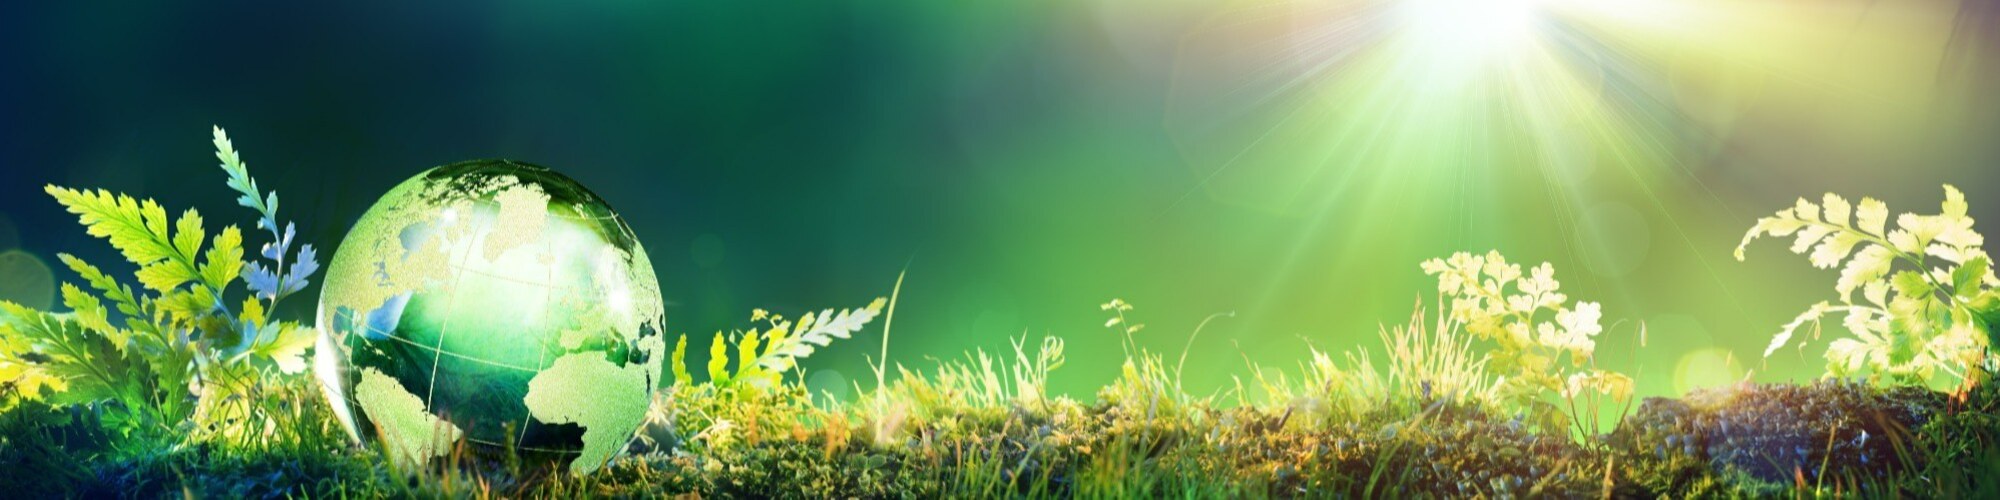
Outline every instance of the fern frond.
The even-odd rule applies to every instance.
[[[1825,314],[1832,311],[1833,307],[1824,301],[1814,305],[1793,320],[1782,327],[1779,333],[1775,335],[1764,352],[1764,356],[1768,357],[1789,343],[1792,337],[1794,337],[1798,329],[1809,323],[1818,325]]]
[[[189,260],[180,254],[169,235],[167,215],[159,205],[151,200],[137,200],[127,195],[114,195],[106,190],[78,191],[50,185],[44,189],[70,212],[78,216],[90,235],[106,239],[131,262],[140,266],[178,257],[183,261]]]
[[[797,360],[809,357],[817,347],[829,346],[834,339],[847,339],[863,328],[879,314],[886,303],[886,299],[879,297],[866,307],[842,310],[826,309],[816,316],[809,314],[796,325],[797,333],[779,339],[756,360],[756,364],[773,373],[787,371],[796,364]]]
[[[223,290],[240,275],[244,266],[241,233],[234,225],[225,227],[215,238],[210,249],[204,254],[199,274],[200,278],[207,287],[217,290]]]
[[[115,327],[109,322],[108,313],[99,298],[69,283],[63,283],[61,293],[64,305],[70,308],[75,319],[85,329],[96,332],[110,340],[113,346],[122,352],[128,349],[132,336],[130,331]]]
[[[157,202],[102,190],[77,190],[51,185],[43,189],[79,221],[92,236],[104,239],[136,266],[137,290],[73,255],[58,254],[64,264],[82,279],[82,284],[63,283],[60,298],[73,313],[54,314],[0,301],[0,383],[10,384],[18,394],[60,405],[115,400],[131,413],[119,422],[170,427],[185,421],[194,405],[190,388],[198,373],[211,398],[220,376],[239,384],[246,374],[258,376],[269,371],[296,373],[306,368],[303,356],[314,340],[312,329],[270,319],[277,297],[300,290],[317,267],[312,247],[305,245],[287,267],[294,229],[276,224],[277,196],[262,194],[222,130],[216,128],[215,142],[231,188],[244,195],[238,202],[260,212],[259,226],[271,230],[275,241],[262,252],[272,260],[265,304],[251,297],[237,314],[224,301],[229,284],[254,273],[246,272],[241,231],[232,225],[212,235],[204,230],[202,214],[190,209],[173,218]]]
[[[728,373],[727,368],[728,356],[724,336],[721,332],[717,332],[714,336],[709,350],[710,356],[707,366],[707,373],[712,384],[728,380]]]
[[[1981,246],[1985,240],[1975,230],[1963,192],[1948,184],[1939,215],[1900,214],[1893,230],[1888,226],[1889,212],[1884,202],[1866,197],[1854,206],[1835,194],[1827,194],[1819,205],[1802,199],[1755,224],[1736,251],[1739,261],[1747,244],[1761,236],[1796,237],[1789,250],[1806,256],[1818,268],[1841,268],[1835,287],[1842,305],[1819,302],[1782,328],[1765,351],[1766,358],[1793,340],[1795,332],[1810,321],[1816,333],[1825,315],[1837,311],[1847,312],[1843,325],[1854,337],[1834,340],[1826,353],[1829,372],[1837,376],[1868,371],[1871,377],[1889,376],[1903,382],[1926,380],[1936,373],[1968,374],[1952,343],[1974,337],[1964,333],[1980,310],[1978,300],[2000,281],[1992,273],[1991,260]],[[1934,350],[1948,354],[1936,355],[1909,348],[1916,345],[1945,346]],[[1856,304],[1853,294],[1862,290],[1866,303]],[[1898,269],[1897,261],[1907,262],[1907,269]]]
[[[294,323],[284,322],[269,322],[257,333],[246,350],[236,355],[236,360],[248,360],[268,363],[284,374],[301,374],[306,368],[305,354],[307,349],[312,346],[316,338],[316,331]]]
[[[213,129],[216,157],[229,177],[227,186],[239,193],[238,204],[256,211],[260,214],[257,227],[264,229],[271,235],[272,241],[263,245],[261,255],[271,262],[269,268],[258,262],[237,267],[250,291],[274,305],[285,296],[301,291],[308,283],[308,278],[319,269],[313,245],[304,245],[289,263],[288,270],[286,257],[290,254],[296,232],[294,225],[288,223],[280,226],[277,216],[279,198],[275,191],[267,193],[261,191],[224,130],[218,126]]]
[[[229,178],[226,185],[242,195],[237,200],[239,205],[256,210],[262,216],[259,220],[259,228],[263,228],[276,234],[279,228],[275,217],[278,203],[277,194],[273,192],[267,195],[261,194],[254,179],[248,173],[247,166],[241,159],[232,142],[218,125],[213,130],[213,143],[216,148],[216,156]]]
[[[121,314],[129,318],[137,318],[145,316],[144,309],[129,287],[124,286],[95,267],[67,253],[58,253],[58,258],[70,269],[85,279],[88,284],[113,302]]]
[[[36,352],[36,345],[31,338],[13,326],[10,313],[0,309],[0,384],[10,385],[15,393],[28,400],[41,400],[50,394],[68,390],[67,379],[54,373],[46,366],[46,361],[37,362],[36,357],[49,358]]]
[[[686,363],[687,335],[682,334],[679,339],[673,352],[671,361],[673,373],[677,384],[692,384],[693,380],[687,369]]]
[[[16,340],[15,346],[27,348],[0,354],[6,363],[18,366],[35,365],[32,369],[17,369],[24,376],[33,376],[41,388],[52,390],[42,398],[61,405],[115,398],[133,402],[146,400],[147,393],[140,378],[132,376],[133,363],[104,337],[92,335],[73,316],[39,311],[7,301],[0,301],[0,336]]]
[[[1851,303],[1852,292],[1871,283],[1880,281],[1892,271],[1896,257],[1892,249],[1879,245],[1870,245],[1856,253],[1842,270],[1836,282],[1836,291],[1841,294],[1843,302]]]
[[[135,275],[140,284],[150,290],[161,292],[172,291],[187,283],[199,279],[199,273],[193,267],[170,261],[162,261],[142,266]]]
[[[742,334],[736,341],[738,366],[737,370],[733,378],[744,379],[756,374],[760,365],[750,361],[760,359],[760,349],[761,335],[758,330],[752,329]]]

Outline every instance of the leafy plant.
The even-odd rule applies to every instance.
[[[277,194],[262,194],[220,127],[213,129],[217,155],[229,177],[229,186],[244,195],[240,203],[260,213],[259,227],[269,229],[274,238],[261,252],[271,265],[243,261],[241,232],[231,225],[209,238],[200,213],[189,209],[173,220],[157,202],[101,190],[76,190],[50,185],[44,189],[78,219],[90,234],[105,239],[136,267],[137,291],[74,255],[59,254],[60,260],[83,280],[90,290],[66,282],[62,287],[63,304],[72,312],[55,314],[0,301],[0,381],[10,402],[41,401],[60,406],[91,404],[113,409],[107,424],[123,432],[139,429],[192,431],[191,436],[223,435],[253,442],[273,425],[244,425],[246,420],[272,418],[254,411],[254,405],[265,398],[261,382],[267,374],[303,372],[305,351],[314,338],[312,329],[268,316],[281,299],[300,290],[317,267],[310,245],[288,256],[294,229],[277,230]],[[231,287],[241,277],[251,293],[232,310]]]
[[[797,361],[809,357],[819,347],[829,346],[834,339],[848,339],[880,314],[886,302],[886,298],[877,298],[867,306],[850,309],[826,309],[817,313],[808,312],[795,322],[762,309],[752,310],[751,322],[764,322],[765,327],[729,333],[716,332],[710,344],[707,372],[709,382],[714,385],[745,383],[767,388],[776,386],[781,374],[796,366]],[[672,362],[677,383],[693,384],[685,363],[687,336],[682,335],[676,346]],[[728,369],[732,343],[736,351],[737,366],[733,372]]]
[[[1420,266],[1427,274],[1437,276],[1440,300],[1450,300],[1450,318],[1476,337],[1494,343],[1486,367],[1501,374],[1496,383],[1497,397],[1514,411],[1535,419],[1545,430],[1558,431],[1571,428],[1585,435],[1596,434],[1596,407],[1601,396],[1617,404],[1629,403],[1633,383],[1626,375],[1594,367],[1595,337],[1602,332],[1600,303],[1580,302],[1571,307],[1551,264],[1544,263],[1523,274],[1522,268],[1495,251],[1482,256],[1461,252],[1446,259],[1431,259]],[[1568,408],[1558,407],[1545,396],[1551,393],[1561,396]]]
[[[1799,329],[1810,323],[1812,340],[1818,338],[1827,315],[1844,314],[1841,323],[1854,337],[1833,340],[1826,351],[1828,376],[1866,375],[1872,380],[1902,384],[1920,384],[1934,381],[1940,375],[1965,381],[1975,380],[1993,360],[1989,350],[2000,300],[1993,288],[1998,284],[1980,234],[1974,231],[1966,200],[1957,188],[1947,185],[1940,215],[1900,214],[1895,229],[1888,229],[1888,206],[1874,198],[1863,198],[1857,206],[1830,192],[1819,205],[1803,199],[1769,217],[1761,218],[1748,232],[1734,254],[1743,261],[1747,245],[1761,236],[1794,237],[1791,252],[1806,255],[1816,268],[1842,268],[1835,286],[1840,302],[1817,302],[1778,332],[1765,352],[1766,358],[1792,342]],[[1854,292],[1860,291],[1863,301],[1855,301]]]
[[[649,412],[648,425],[641,428],[642,442],[656,443],[672,437],[688,449],[707,451],[730,448],[744,441],[757,441],[765,431],[793,422],[802,413],[818,413],[802,383],[784,380],[783,374],[793,369],[797,362],[837,339],[849,339],[882,312],[887,299],[878,298],[865,307],[837,310],[832,308],[805,314],[795,321],[759,308],[751,313],[751,322],[764,325],[726,334],[718,331],[711,339],[706,367],[707,384],[697,384],[687,365],[688,335],[682,334],[669,361],[676,383],[655,400]],[[730,369],[733,347],[735,367]]]

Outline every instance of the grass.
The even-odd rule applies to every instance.
[[[0,462],[9,490],[30,496],[351,497],[1139,497],[1143,498],[1386,497],[1866,496],[1991,497],[2000,481],[2000,394],[1989,383],[1955,396],[1912,388],[1890,390],[1854,383],[1730,387],[1696,392],[1681,400],[1650,399],[1608,435],[1540,431],[1493,402],[1482,359],[1449,323],[1427,327],[1421,312],[1409,324],[1383,330],[1384,370],[1362,349],[1337,357],[1316,351],[1297,371],[1257,370],[1225,395],[1197,396],[1182,390],[1177,368],[1155,352],[1130,351],[1120,376],[1085,401],[1045,393],[1048,377],[1065,363],[1062,339],[1020,340],[1002,357],[979,351],[920,370],[897,365],[885,385],[843,403],[816,402],[796,381],[765,389],[682,384],[660,393],[643,433],[653,436],[597,474],[577,478],[550,466],[461,448],[435,464],[395,463],[376,448],[350,445],[307,378],[279,379],[260,390],[261,432],[205,430],[206,439],[107,435],[88,408],[23,407],[0,414]]]

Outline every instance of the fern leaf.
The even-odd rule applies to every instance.
[[[1850,307],[1841,324],[1851,332],[1874,332],[1887,331],[1889,327],[1887,321],[1890,317],[1885,309],[1865,307]]]
[[[211,247],[204,255],[200,270],[200,278],[207,287],[218,290],[226,289],[228,285],[238,277],[244,265],[242,258],[241,235],[237,227],[232,225],[224,228],[213,241]]]
[[[267,196],[261,194],[253,178],[248,174],[247,165],[242,160],[224,130],[217,126],[213,130],[213,143],[216,148],[216,156],[229,178],[227,185],[242,195],[237,200],[239,205],[255,210],[260,213],[259,227],[275,233],[279,232],[275,216],[277,201],[276,192],[271,193]]]
[[[1968,204],[1962,192],[1954,186],[1950,185],[1943,185],[1946,192],[1946,198],[1942,205],[1942,215],[1946,217],[1964,217],[1967,215],[1969,208]]]
[[[781,322],[766,331],[767,338],[765,351],[757,355],[761,356],[768,355],[779,347],[788,343],[791,336],[791,324],[785,322]]]
[[[1821,302],[1814,305],[1793,320],[1782,327],[1779,333],[1775,335],[1763,354],[1767,358],[1790,342],[1799,328],[1810,322],[1816,325],[1820,322],[1824,315],[1832,310],[1831,305],[1825,302]]]
[[[1953,294],[1968,301],[1976,297],[1980,292],[1985,282],[1992,274],[1990,258],[1983,256],[1978,256],[1970,259],[1952,273]]]
[[[267,360],[281,372],[287,374],[295,374],[302,373],[306,367],[305,355],[316,339],[316,330],[291,323],[274,323],[267,324],[245,355],[255,355],[257,359]]]
[[[747,378],[755,373],[760,364],[747,361],[759,359],[759,351],[761,335],[755,328],[741,335],[737,342],[738,357],[739,363],[735,378]]]
[[[2000,291],[1988,290],[1970,302],[1968,309],[1974,317],[1982,326],[1987,333],[1987,346],[2000,345]]]
[[[1856,211],[1856,222],[1859,229],[1873,236],[1880,237],[1885,236],[1888,209],[1882,201],[1871,198],[1863,198]]]
[[[1816,224],[1811,224],[1800,230],[1796,235],[1795,240],[1789,250],[1795,254],[1806,254],[1812,247],[1836,232],[1837,228],[1831,226]]]
[[[1836,289],[1841,295],[1844,302],[1852,303],[1852,292],[1866,284],[1880,280],[1890,272],[1894,263],[1895,255],[1890,250],[1879,245],[1871,244],[1856,253],[1843,269],[1836,283]]]
[[[315,249],[311,244],[303,245],[297,254],[286,276],[281,282],[281,295],[294,293],[303,289],[309,282],[308,277],[315,273],[318,269]]]
[[[215,307],[214,299],[205,288],[192,288],[175,290],[161,294],[154,303],[170,322],[176,324],[183,324],[192,321],[205,315]]]
[[[178,257],[192,269],[195,255],[198,255],[206,237],[205,230],[202,226],[202,218],[196,210],[188,209],[176,221],[172,242],[176,252],[175,257]]]
[[[88,284],[113,303],[123,317],[129,340],[150,351],[158,351],[168,344],[169,340],[157,324],[153,323],[153,308],[142,298],[135,296],[131,289],[105,274],[97,268],[69,254],[58,254],[59,259],[69,268],[85,279]],[[82,311],[77,305],[69,303],[65,303],[74,310]]]
[[[1872,356],[1868,345],[1854,339],[1840,338],[1830,343],[1826,353],[1830,375],[1843,376],[1858,373],[1868,364]]]
[[[1961,373],[1976,357],[1957,347],[1976,340],[1971,331],[1976,326],[1990,328],[1992,323],[1981,316],[1982,309],[2000,301],[1979,302],[1993,293],[1987,287],[2000,283],[1982,246],[1985,239],[1975,231],[1963,192],[1948,184],[1939,215],[1900,214],[1894,230],[1888,229],[1889,212],[1884,202],[1868,197],[1853,205],[1836,195],[1827,194],[1820,205],[1803,200],[1759,221],[1743,239],[1745,244],[1762,235],[1794,235],[1793,253],[1811,252],[1808,259],[1818,268],[1842,267],[1836,288],[1846,306],[1836,307],[1822,301],[1785,326],[1766,351],[1766,357],[1791,341],[1797,329],[1812,321],[1817,329],[1824,315],[1839,309],[1847,312],[1843,325],[1854,337],[1835,340],[1826,351],[1829,372],[1837,376],[1869,369],[1872,377],[1888,377],[1901,382],[1926,380],[1941,372]],[[1854,303],[1853,291],[1862,290],[1869,306]],[[1905,260],[1918,269],[1896,270],[1898,260]],[[1741,260],[1743,247],[1736,252]]]
[[[1891,287],[1888,283],[1881,281],[1872,281],[1865,284],[1862,288],[1864,297],[1868,302],[1879,308],[1886,308],[1888,304],[1888,295]]]
[[[1844,228],[1851,227],[1849,220],[1853,208],[1848,201],[1833,193],[1826,193],[1822,202],[1824,213],[1824,222]]]
[[[880,313],[885,300],[878,298],[867,307],[837,311],[828,308],[816,315],[810,314],[800,319],[797,332],[786,337],[766,351],[756,362],[770,372],[783,372],[795,365],[797,360],[809,357],[815,350],[815,346],[824,347],[830,345],[834,339],[850,339],[853,333],[862,329]]]
[[[1973,230],[1974,220],[1967,215],[1968,207],[1962,194],[1954,187],[1947,185],[1947,200],[1944,204],[1944,212],[1935,218],[1940,230],[1934,239],[1937,243],[1951,247],[1947,253],[1954,254],[1946,258],[1956,263],[1962,263],[1973,257],[1972,253],[1977,253],[1976,247],[1982,246],[1984,242],[1983,236]],[[1938,253],[1935,249],[1932,254]]]
[[[50,185],[44,189],[70,212],[77,215],[90,235],[106,239],[130,261],[141,266],[173,257],[177,250],[169,243],[166,214],[163,209],[151,200],[140,201],[124,195],[115,196],[105,190],[77,191]]]
[[[1781,237],[1791,236],[1807,226],[1807,223],[1798,219],[1793,213],[1794,208],[1788,207],[1779,211],[1771,217],[1760,218],[1754,226],[1745,235],[1734,252],[1736,259],[1740,261],[1745,260],[1745,250],[1756,239],[1762,236]]]
[[[1903,229],[1897,229],[1889,232],[1886,238],[1897,251],[1907,254],[1917,254],[1923,252],[1927,242],[1909,230]],[[1905,214],[1898,219],[1898,225],[1904,228],[1917,224],[1917,219],[1910,214]]]
[[[6,384],[12,387],[14,392],[29,400],[41,400],[52,394],[66,391],[68,386],[67,381],[42,366],[24,361],[8,352],[0,352],[0,384]]]
[[[261,255],[272,263],[270,267],[254,263],[238,267],[240,275],[254,294],[273,303],[306,287],[310,276],[319,269],[312,245],[304,245],[286,270],[285,256],[291,251],[296,229],[290,223],[280,227],[277,217],[279,198],[276,192],[262,193],[224,130],[219,127],[213,127],[213,141],[220,166],[228,175],[228,186],[239,193],[238,204],[256,211],[260,214],[257,227],[268,231],[274,240],[262,247]]]
[[[106,191],[75,191],[50,185],[44,189],[71,212],[78,215],[89,234],[106,239],[132,262],[141,268],[137,276],[142,285],[153,290],[165,292],[201,278],[193,257],[199,250],[206,235],[200,227],[201,217],[195,210],[187,210],[175,223],[175,232],[168,232],[166,214],[160,206],[151,200],[138,201],[128,196],[114,196]]]
[[[0,310],[0,384],[11,385],[15,394],[30,400],[41,400],[52,394],[67,390],[68,384],[65,378],[49,370],[44,362],[36,362],[35,344],[22,332],[17,331],[8,318],[9,313]],[[42,359],[48,359],[44,354]]]
[[[1856,246],[1865,240],[1862,234],[1848,230],[1836,232],[1822,240],[1820,244],[1815,247],[1809,259],[1814,266],[1821,269],[1829,269],[1840,265],[1853,251]]]
[[[199,275],[192,269],[169,261],[163,261],[142,266],[135,275],[140,284],[148,289],[160,292],[172,291],[192,281],[199,279]]]
[[[1894,275],[1890,282],[1892,286],[1900,297],[1915,298],[1920,298],[1928,296],[1936,290],[1923,274],[1915,271],[1902,271]]]
[[[1804,198],[1799,198],[1795,203],[1793,214],[1797,219],[1810,222],[1818,222],[1821,220],[1819,207]]]
[[[246,297],[238,315],[238,321],[248,325],[256,325],[263,324],[268,318],[267,312],[262,303],[254,297]]]
[[[143,317],[141,306],[129,288],[120,284],[97,268],[67,253],[59,253],[58,258],[69,268],[85,279],[88,284],[113,302],[117,307],[119,312],[129,318]]]
[[[676,383],[681,384],[691,384],[693,380],[687,369],[686,363],[687,335],[682,334],[679,339],[673,352],[671,361]]]
[[[132,363],[103,337],[90,335],[72,316],[38,311],[10,302],[0,301],[0,334],[25,340],[41,359],[37,362],[24,357],[9,356],[8,361],[17,363],[30,362],[36,364],[43,375],[62,380],[60,390],[47,395],[46,400],[58,404],[71,404],[110,399],[141,401],[146,395],[142,380],[131,373]],[[49,388],[55,388],[44,379],[42,385]]]
[[[106,337],[114,347],[122,352],[127,350],[132,336],[132,332],[112,326],[108,319],[108,314],[99,298],[69,283],[64,283],[61,292],[64,305],[72,310],[73,317],[83,327]]]
[[[309,244],[302,246],[290,265],[290,269],[281,271],[280,265],[289,249],[295,235],[295,226],[287,223],[282,233],[273,233],[275,240],[262,246],[261,255],[274,264],[268,269],[257,263],[249,263],[241,273],[248,287],[260,297],[274,301],[301,290],[308,284],[307,278],[318,270],[315,248]]]
[[[728,357],[724,336],[721,332],[717,332],[714,336],[709,350],[710,358],[707,365],[707,371],[711,383],[719,383],[728,379],[727,365]]]

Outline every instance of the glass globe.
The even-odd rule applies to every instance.
[[[357,442],[380,439],[391,452],[419,461],[446,454],[461,444],[484,451],[506,450],[568,459],[571,471],[587,475],[624,448],[640,425],[659,380],[664,353],[663,302],[651,263],[630,229],[604,201],[573,180],[544,167],[504,160],[483,160],[437,167],[404,181],[375,203],[345,237],[327,268],[317,315],[320,332],[315,358],[315,373],[340,422]]]

